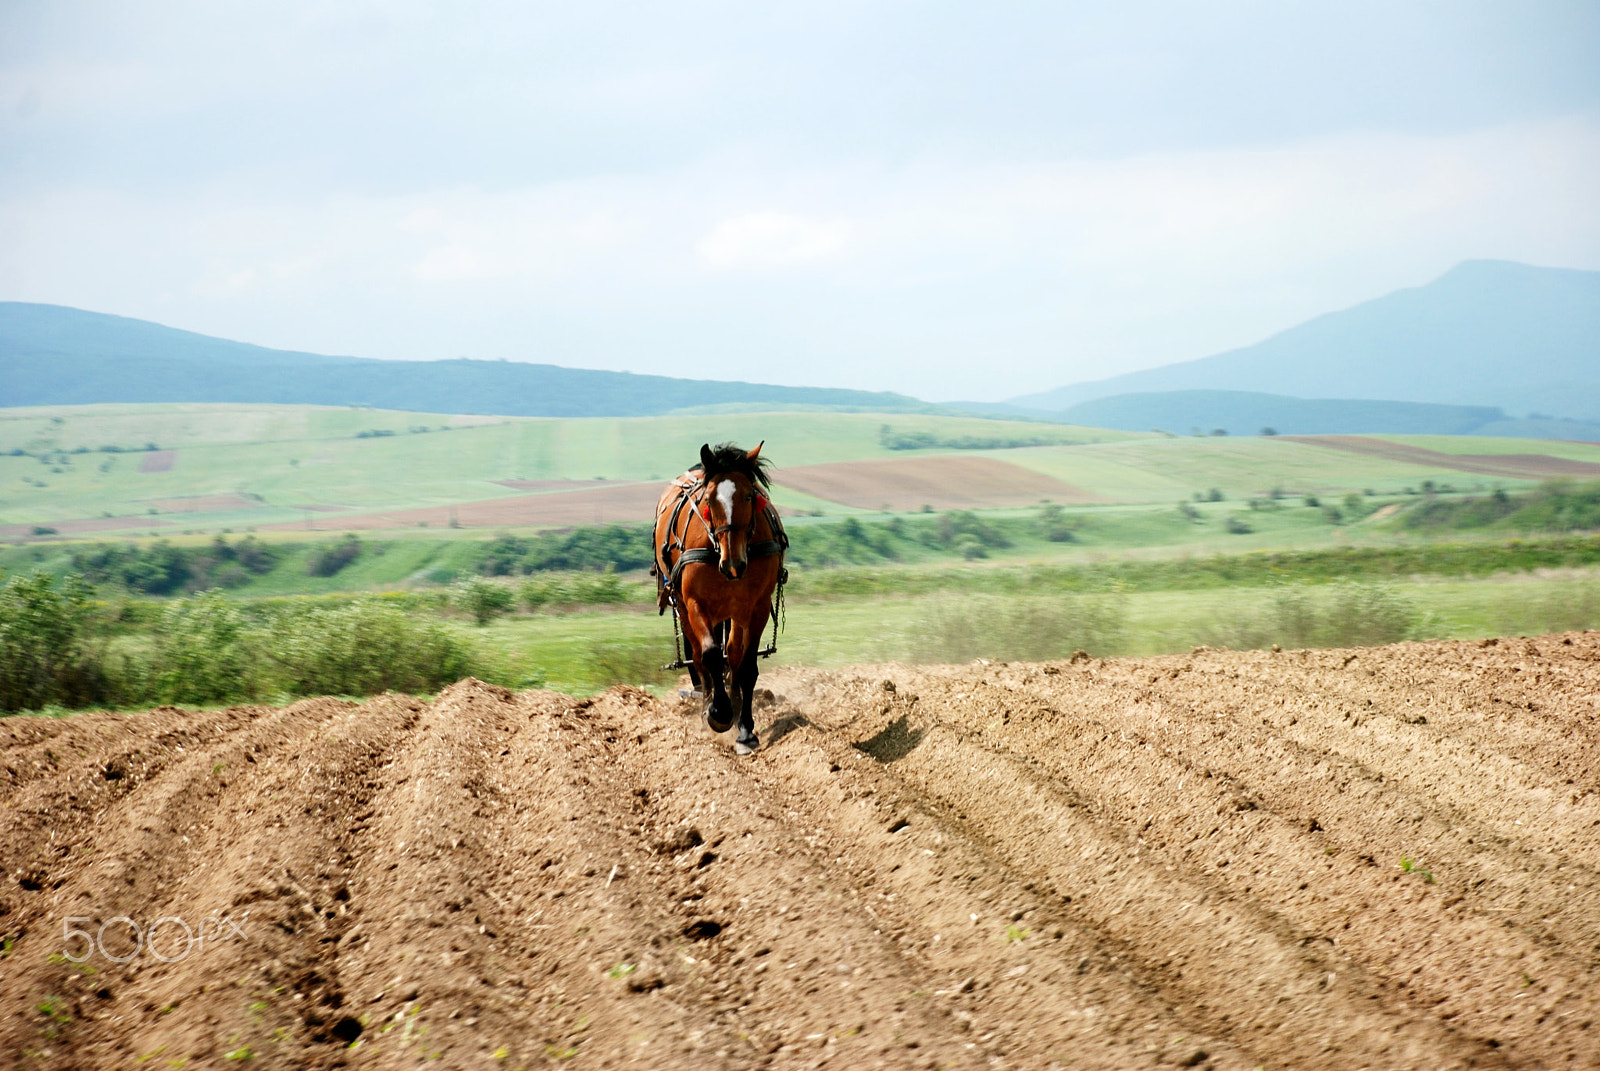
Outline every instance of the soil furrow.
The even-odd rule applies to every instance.
[[[385,1067],[418,1066],[712,1068],[1535,1067],[1600,1066],[1600,633],[1490,644],[1406,644],[1373,650],[1229,653],[1106,661],[769,673],[757,715],[765,746],[742,760],[676,702],[622,687],[590,700],[463,681],[428,702],[387,695],[361,705],[320,698],[285,707],[0,720],[0,1065],[69,1069],[142,1066]]]
[[[907,726],[920,735],[916,746],[892,763],[893,772],[978,827],[1013,866],[1032,870],[1088,926],[1134,948],[1159,933],[1160,958],[1138,952],[1144,976],[1178,1006],[1187,1007],[1213,1031],[1261,1059],[1307,1066],[1334,1058],[1362,1062],[1417,1061],[1426,1055],[1453,1067],[1485,1060],[1491,1049],[1466,1044],[1428,1018],[1412,1014],[1344,955],[1287,928],[1247,897],[1230,896],[1205,879],[1194,880],[1113,817],[1085,808],[1072,790],[1035,774],[1026,761],[975,745],[972,736],[937,720],[938,702],[923,699]],[[851,694],[849,684],[818,696],[824,706]],[[991,805],[996,796],[1007,801],[1003,809]]]

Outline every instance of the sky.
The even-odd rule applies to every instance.
[[[0,299],[65,304],[278,348],[396,359],[488,358],[689,377],[897,391],[933,401],[993,401],[1245,346],[1314,316],[1433,279],[1466,258],[1600,270],[1600,3],[1576,2],[1366,2],[706,3],[129,2],[0,1]]]

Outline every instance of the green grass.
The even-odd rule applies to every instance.
[[[302,518],[336,527],[336,521],[300,512],[309,505],[367,510],[423,507],[520,494],[494,481],[543,479],[670,480],[696,459],[699,445],[709,439],[769,443],[768,453],[781,465],[800,465],[937,452],[891,450],[879,440],[882,427],[946,439],[1022,437],[1085,443],[1137,438],[1130,433],[1068,426],[913,414],[749,413],[665,417],[564,419],[466,417],[303,406],[125,405],[0,410],[0,522],[33,524],[68,518],[147,514],[151,500],[222,494],[258,495],[263,507],[205,514],[160,515],[175,526],[201,528],[277,523]],[[140,474],[141,453],[100,453],[103,445],[139,450],[148,443],[179,451],[172,470]],[[848,510],[785,491],[777,499],[788,508]],[[374,429],[395,434],[358,438]],[[18,448],[33,456],[10,456]]]
[[[1003,452],[1003,459],[1055,477],[1084,490],[1117,501],[1171,501],[1216,487],[1234,500],[1269,493],[1276,487],[1293,494],[1335,495],[1368,488],[1384,494],[1398,494],[1429,480],[1463,489],[1525,486],[1533,482],[1481,477],[1453,470],[1412,464],[1269,437],[1150,437],[1136,440],[1070,447],[1040,447]],[[1543,441],[1501,439],[1480,441],[1516,444],[1516,453],[1539,453],[1543,448]]]
[[[1385,435],[1380,437],[1388,441],[1449,454],[1485,455],[1536,454],[1600,464],[1600,444],[1573,442],[1558,440],[1534,440],[1498,437],[1470,436],[1435,436]]]
[[[497,481],[548,479],[665,482],[693,460],[703,440],[767,441],[766,453],[779,467],[954,452],[947,445],[920,450],[890,450],[892,442],[1056,441],[1057,445],[971,451],[1048,474],[1111,502],[1170,503],[1216,488],[1234,501],[1274,490],[1332,496],[1367,489],[1395,495],[1429,480],[1463,490],[1523,487],[1529,482],[1487,478],[1270,438],[1169,437],[1047,424],[917,414],[727,413],[641,418],[552,419],[448,416],[323,407],[247,405],[106,405],[0,410],[0,523],[48,526],[68,519],[127,517],[124,534],[178,536],[289,523],[322,532],[339,531],[339,511],[362,512],[439,506],[523,494]],[[1510,439],[1398,437],[1444,453],[1543,453],[1589,460],[1600,458],[1600,447]],[[790,516],[870,514],[779,487],[774,498]],[[158,501],[233,494],[256,503],[248,508],[173,513]],[[173,469],[156,474],[137,471],[147,443],[178,451]],[[136,452],[102,453],[109,445]]]
[[[984,630],[998,633],[999,647],[978,653],[1011,660],[1039,654],[1025,649],[1034,637],[1017,629],[1051,619],[1051,611],[1076,595],[1040,595],[960,600],[948,592],[936,596],[888,595],[792,600],[771,666],[798,665],[827,668],[852,664],[929,658],[928,633],[946,628],[952,614],[970,615]],[[1600,627],[1600,568],[1464,579],[1417,578],[1383,584],[1378,590],[1410,609],[1414,620],[1404,639],[1465,639]],[[484,654],[499,682],[512,686],[540,679],[558,690],[586,693],[616,682],[596,670],[595,649],[606,644],[636,645],[652,665],[672,660],[671,619],[636,610],[595,610],[564,615],[503,618],[483,629],[460,626]],[[1057,658],[1082,645],[1096,656],[1141,656],[1188,651],[1196,645],[1229,646],[1244,621],[1255,620],[1270,630],[1274,588],[1232,587],[1184,591],[1154,590],[1099,597],[1117,600],[1121,624],[1114,643],[1098,646],[1072,630],[1073,611],[1085,609],[1084,602],[1067,602]],[[671,676],[654,674],[625,682],[662,688]],[[1324,613],[1329,600],[1312,592]]]

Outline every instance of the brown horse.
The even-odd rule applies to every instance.
[[[781,523],[765,492],[769,484],[760,444],[748,453],[731,444],[701,446],[701,463],[670,484],[657,504],[654,542],[661,611],[672,608],[689,649],[688,667],[696,688],[710,694],[704,716],[713,732],[725,732],[737,720],[740,727],[734,750],[747,755],[759,746],[751,711],[761,636],[773,613],[775,595],[784,576],[783,555],[788,543]]]

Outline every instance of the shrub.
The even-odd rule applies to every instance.
[[[1225,530],[1230,534],[1249,534],[1254,530],[1242,514],[1230,514],[1225,520]]]
[[[132,543],[122,545],[100,544],[72,551],[72,566],[94,584],[114,584],[142,594],[167,595],[219,586],[236,587],[248,582],[252,576],[269,572],[277,562],[279,552],[249,536],[233,545],[218,535],[207,548],[180,548],[163,539],[145,547]]]
[[[362,542],[354,533],[346,535],[339,543],[314,549],[307,560],[307,574],[314,577],[332,577],[352,563],[361,555],[363,548]]]
[[[1061,505],[1047,504],[1040,508],[1039,519],[1041,534],[1048,540],[1054,542],[1073,542],[1077,539],[1075,532],[1076,522],[1067,520],[1064,516]]]
[[[621,577],[609,570],[601,573],[546,573],[531,577],[520,586],[518,594],[522,603],[531,611],[566,606],[624,603],[644,594],[644,586],[625,583]]]
[[[1126,605],[1120,594],[1058,596],[1050,599],[1009,599],[986,597],[940,600],[918,624],[910,646],[911,659],[921,662],[959,662],[981,657],[1010,660],[1043,660],[1064,657],[1080,649],[1096,655],[1109,655],[1121,649],[1126,639]]]
[[[471,616],[480,628],[500,614],[509,611],[514,607],[515,599],[511,590],[504,586],[482,576],[473,576],[460,581],[453,592],[452,600],[457,607]]]
[[[107,689],[101,658],[87,647],[87,625],[91,610],[88,586],[80,576],[70,574],[58,587],[50,575],[42,573],[11,578],[0,590],[0,711],[11,712],[57,704],[70,707],[82,705],[102,697]]]
[[[338,607],[293,607],[274,617],[263,636],[264,653],[274,665],[274,676],[286,691],[297,694],[373,694],[389,690],[427,692],[468,675],[473,668],[468,652],[439,622],[414,620],[400,609],[368,598]]]
[[[1310,588],[1296,584],[1279,588],[1259,611],[1235,617],[1210,629],[1209,642],[1234,649],[1259,649],[1275,644],[1290,648],[1357,646],[1376,646],[1408,639],[1421,618],[1413,603],[1382,585],[1340,583],[1314,597]]]
[[[938,540],[945,546],[969,544],[974,542],[985,549],[999,549],[1011,546],[1011,542],[996,525],[983,519],[972,511],[955,511],[944,515],[939,519]]]
[[[255,660],[247,647],[244,616],[218,592],[207,592],[170,604],[165,610],[155,636],[155,652],[145,674],[150,695],[159,702],[195,704],[245,699],[260,694],[252,670]]]

